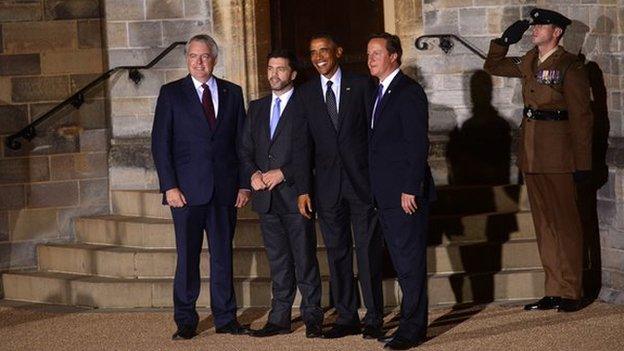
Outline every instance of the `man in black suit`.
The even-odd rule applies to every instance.
[[[307,337],[320,337],[323,314],[320,304],[321,298],[321,286],[319,270],[316,254],[316,238],[313,221],[299,214],[297,204],[297,195],[292,160],[293,125],[296,114],[300,113],[300,103],[292,83],[297,76],[295,57],[292,53],[282,50],[275,50],[269,54],[267,72],[272,94],[261,99],[253,101],[249,104],[248,118],[245,124],[240,157],[243,165],[243,174],[251,183],[253,189],[252,198],[253,210],[259,213],[262,234],[270,266],[272,283],[272,307],[266,324],[262,329],[253,331],[252,336],[263,337],[291,332],[291,310],[295,295],[297,285],[302,295],[301,312],[305,323]]]
[[[337,338],[362,332],[364,338],[376,338],[382,335],[383,300],[381,285],[382,250],[381,235],[376,228],[376,214],[372,205],[368,172],[368,160],[366,103],[371,83],[368,77],[354,75],[341,70],[338,62],[344,51],[331,36],[323,34],[312,38],[310,45],[310,58],[319,75],[300,87],[303,109],[297,135],[294,160],[299,178],[297,182],[299,212],[310,219],[313,211],[312,202],[314,198],[328,258],[332,298],[338,314],[335,326],[324,334],[324,338]],[[353,243],[351,226],[357,255],[358,276],[367,313],[363,320],[364,330],[360,330],[358,288],[353,269]]]
[[[429,147],[428,134],[428,103],[425,93],[420,85],[400,71],[402,50],[399,38],[395,35],[385,33],[371,37],[367,47],[368,64],[371,75],[379,80],[374,99],[369,106],[371,113],[369,146],[371,186],[374,200],[378,209],[382,230],[403,294],[400,323],[394,336],[382,339],[388,349],[401,350],[416,346],[426,338],[427,317],[426,260],[427,229],[429,202],[435,198],[435,188],[427,160]]]
[[[200,257],[204,232],[208,233],[210,257],[210,284],[211,306],[217,333],[246,334],[249,330],[239,324],[236,317],[236,302],[233,283],[232,241],[236,222],[236,208],[244,207],[250,196],[248,181],[239,177],[240,170],[237,148],[245,117],[242,90],[238,85],[216,78],[212,74],[218,55],[218,48],[214,39],[207,35],[196,35],[187,42],[185,53],[189,73],[186,77],[162,86],[157,102],[152,132],[152,153],[158,176],[164,204],[171,207],[176,239],[177,261],[174,283],[174,318],[178,328],[173,339],[189,339],[195,336],[198,322],[196,303],[200,290]]]

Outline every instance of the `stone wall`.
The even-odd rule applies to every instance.
[[[102,88],[90,95],[80,110],[69,108],[60,113],[61,118],[37,127],[38,136],[32,143],[24,142],[21,150],[13,151],[4,145],[4,137],[19,130],[79,89],[103,71],[105,64],[101,50],[100,5],[99,0],[33,1],[0,1],[0,135],[2,139],[0,150],[0,270],[32,266],[36,264],[34,247],[37,243],[69,239],[73,236],[71,222],[74,216],[108,211],[107,140],[105,101]]]

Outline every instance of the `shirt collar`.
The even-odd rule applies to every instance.
[[[538,53],[538,57],[540,63],[541,63],[545,62],[548,58],[560,48],[561,47],[557,45],[541,57],[540,58]]]
[[[321,77],[321,83],[324,88],[326,87],[327,83],[327,82],[331,80],[333,82],[333,86],[339,86],[341,82],[341,76],[342,76],[340,67],[338,67],[338,68],[334,74],[330,79],[326,78],[324,75],[320,75]]]
[[[294,87],[293,87],[288,91],[279,96],[277,96],[273,91],[272,96],[272,102],[274,102],[277,97],[279,97],[282,104],[283,104],[289,100],[292,95],[294,91]]]
[[[212,75],[206,83],[211,90],[215,90],[216,86],[216,80],[213,75]],[[196,90],[199,90],[201,87],[203,83],[202,83],[191,75],[192,80]]]
[[[380,81],[380,84],[383,84],[383,89],[386,90],[392,81],[399,72],[401,68],[397,68],[389,74],[384,80]]]

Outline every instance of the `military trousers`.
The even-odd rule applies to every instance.
[[[526,173],[524,175],[536,232],[538,247],[545,274],[545,295],[574,299],[580,299],[582,294],[583,252],[583,239],[582,228],[579,211],[577,206],[576,187],[571,173],[554,174]]]

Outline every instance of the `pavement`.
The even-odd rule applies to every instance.
[[[191,340],[172,341],[171,336],[175,330],[171,309],[85,309],[72,307],[37,304],[0,300],[0,350],[257,350],[382,350],[383,344],[375,340],[365,340],[357,335],[334,340],[306,339],[304,326],[298,315],[298,310],[293,311],[293,333],[266,338],[215,334],[213,322],[208,309],[199,310],[201,321],[198,327],[199,336]],[[561,313],[554,311],[524,312],[521,302],[512,302],[461,307],[438,307],[430,309],[428,336],[426,342],[419,346],[419,350],[624,350],[624,306],[595,302],[580,311],[573,313]],[[268,309],[256,308],[239,310],[239,321],[243,324],[250,324],[254,328],[261,328],[266,321]],[[385,325],[390,331],[397,326],[397,310],[390,310],[385,319]],[[327,310],[325,323],[327,327],[336,318],[332,310]]]

